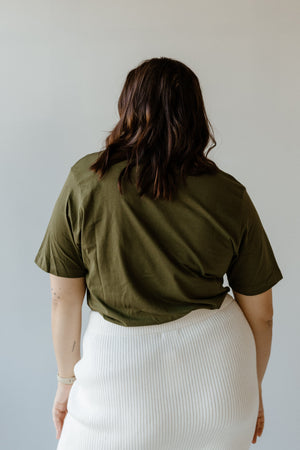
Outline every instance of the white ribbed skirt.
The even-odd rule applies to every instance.
[[[57,450],[249,450],[255,429],[259,404],[255,341],[251,328],[238,304],[228,292],[219,310],[197,309],[176,320],[161,324],[136,327],[126,327],[107,321],[97,312],[91,310],[88,324],[83,337],[82,357],[74,367],[75,381],[71,389],[67,406],[67,412]]]

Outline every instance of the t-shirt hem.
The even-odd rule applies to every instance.
[[[47,264],[43,261],[37,257],[34,259],[34,263],[41,269],[45,272],[57,276],[67,278],[79,278],[84,277],[87,275],[85,273],[79,272],[64,272],[60,270],[55,269]]]
[[[247,289],[241,288],[237,286],[230,286],[232,290],[243,295],[258,295],[265,292],[270,289],[282,279],[283,279],[283,275],[279,269],[276,269],[273,273],[273,275],[268,282],[258,287]]]

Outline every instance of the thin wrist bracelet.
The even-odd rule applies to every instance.
[[[76,379],[76,377],[75,376],[69,377],[63,377],[59,376],[58,372],[57,374],[57,381],[58,381],[64,384],[69,384],[67,385],[73,384]]]

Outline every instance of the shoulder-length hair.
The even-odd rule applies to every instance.
[[[180,181],[186,182],[186,175],[199,175],[203,173],[216,173],[219,169],[216,163],[207,158],[207,154],[216,144],[212,128],[206,113],[199,81],[193,71],[184,64],[176,60],[164,57],[147,59],[129,72],[118,101],[118,108],[120,119],[105,141],[105,148],[99,152],[97,159],[89,168],[102,178],[107,170],[115,163],[126,160],[127,164],[119,174],[118,183],[119,193],[123,193],[121,182],[123,176],[131,181],[130,174],[130,169],[136,165],[136,186],[140,198],[147,192],[154,199],[172,200]],[[212,142],[205,156],[204,151],[211,140]]]

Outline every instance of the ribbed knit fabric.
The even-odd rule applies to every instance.
[[[227,294],[219,310],[197,309],[179,319],[161,324],[136,327],[124,327],[106,320],[97,311],[91,311],[88,324],[83,339],[82,357],[73,368],[77,379],[71,389],[67,407],[68,409],[57,450],[249,450],[254,432],[258,413],[259,397],[257,377],[255,340],[251,329],[241,309],[231,295]]]

